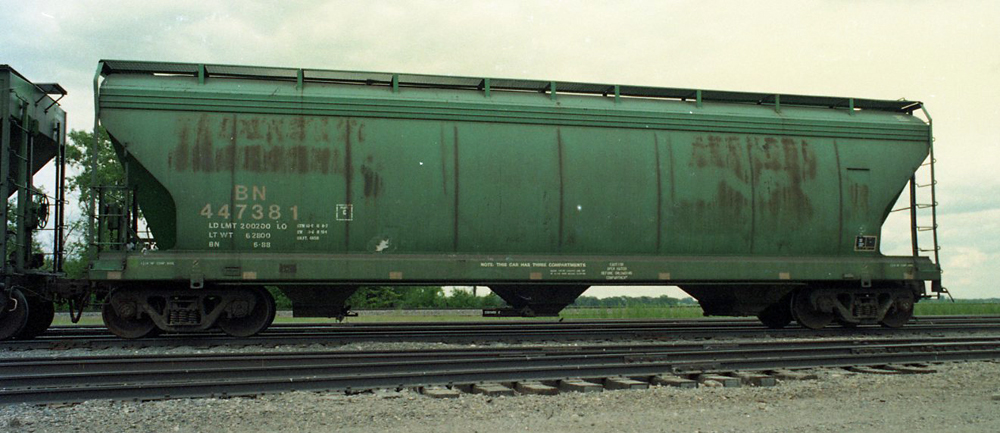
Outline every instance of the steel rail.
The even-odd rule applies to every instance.
[[[761,324],[755,319],[727,318],[723,319],[707,318],[696,318],[692,319],[652,319],[648,320],[616,319],[553,321],[527,320],[498,322],[494,321],[442,322],[381,322],[359,323],[290,323],[273,325],[266,333],[293,332],[310,329],[328,331],[332,329],[345,330],[355,329],[360,330],[407,328],[417,328],[423,330],[467,329],[474,327],[479,330],[488,329],[506,330],[528,328],[536,328],[543,326],[554,328],[574,328],[622,326],[661,326],[684,327],[745,327],[760,328]],[[919,326],[939,324],[995,324],[1000,326],[1000,316],[924,316],[913,319],[907,326]],[[104,336],[111,335],[103,325],[56,325],[49,329],[48,336],[85,335],[97,335]]]
[[[395,388],[494,381],[555,380],[577,377],[641,376],[698,372],[742,370],[764,370],[799,367],[823,367],[942,361],[1000,359],[1000,336],[986,337],[904,339],[897,341],[878,341],[818,340],[802,342],[766,342],[720,347],[687,345],[607,346],[587,346],[574,351],[549,347],[357,353],[322,353],[319,358],[309,359],[310,354],[225,354],[191,357],[197,365],[175,359],[175,365],[152,362],[148,370],[109,371],[106,364],[102,371],[54,373],[50,370],[21,374],[0,373],[4,389],[0,389],[0,403],[31,403],[72,402],[93,399],[148,399],[229,395],[248,395],[295,390],[333,390],[346,391],[377,388]],[[127,358],[118,362],[129,363]]]
[[[647,320],[600,320],[552,322],[531,321],[442,323],[406,322],[352,324],[292,324],[276,325],[258,336],[246,338],[233,338],[216,331],[193,334],[167,334],[160,337],[135,340],[126,340],[115,337],[99,326],[75,327],[52,327],[47,334],[33,340],[7,341],[0,343],[0,348],[16,350],[57,348],[139,348],[143,347],[280,345],[374,341],[407,341],[463,343],[489,341],[548,341],[602,339],[666,339],[765,336],[807,336],[894,335],[900,333],[975,331],[1000,331],[1000,316],[928,316],[915,319],[902,329],[886,329],[876,326],[863,326],[851,329],[833,327],[817,331],[794,327],[782,329],[767,329],[754,319],[669,319]]]
[[[641,324],[650,323],[702,324],[706,323],[725,324],[761,324],[756,318],[744,317],[700,317],[678,318],[630,319],[597,319],[577,318],[561,319],[553,317],[532,319],[528,318],[507,320],[489,318],[456,322],[400,321],[368,322],[334,322],[332,318],[327,322],[291,323],[274,324],[274,327],[292,328],[299,327],[310,327],[328,325],[379,327],[389,327],[399,324],[409,324],[448,327],[471,323],[478,324],[500,326],[506,326],[529,325],[541,323],[555,324],[562,323],[590,324],[621,323]],[[995,321],[1000,320],[1000,315],[926,315],[924,316],[914,316],[909,323],[914,324],[925,322],[986,321]],[[49,329],[105,329],[103,325],[54,325]],[[446,312],[455,310],[441,310]]]
[[[35,376],[44,374],[95,373],[124,373],[132,371],[175,370],[191,371],[204,368],[228,367],[235,368],[277,365],[286,366],[313,365],[317,363],[392,360],[406,359],[479,358],[489,356],[547,356],[569,354],[577,356],[622,353],[660,353],[702,350],[738,349],[747,350],[763,350],[795,348],[811,350],[834,347],[861,349],[873,343],[903,345],[939,343],[941,338],[920,337],[916,338],[898,338],[861,341],[850,339],[838,339],[775,341],[631,344],[575,346],[525,346],[497,348],[484,347],[414,350],[383,350],[359,352],[347,351],[261,351],[246,353],[198,353],[192,354],[30,357],[0,359],[0,377],[7,379],[18,376]],[[986,337],[951,337],[946,340],[952,343],[980,343],[990,340]],[[1000,343],[1000,336],[994,336],[994,341]]]

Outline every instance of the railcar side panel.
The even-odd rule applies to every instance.
[[[159,253],[176,252],[169,271],[142,265],[124,270],[123,279],[187,279],[196,272],[226,282],[253,280],[356,282],[393,280],[462,282],[517,281],[654,282],[706,280],[842,279],[844,275],[917,276],[917,265],[884,267],[854,260],[879,256],[880,229],[889,207],[928,152],[927,126],[912,116],[869,110],[852,112],[813,107],[782,107],[721,103],[696,106],[692,102],[565,95],[555,98],[524,92],[495,92],[491,95],[463,90],[408,88],[396,92],[386,87],[241,79],[109,74],[101,88],[101,120],[132,165],[133,184],[159,193],[139,199],[152,231],[159,240]],[[731,258],[747,265],[722,269],[714,265]],[[204,255],[197,269],[186,269],[185,259]],[[547,265],[570,263],[578,269],[554,272]],[[121,252],[106,252],[108,260],[120,261]],[[107,278],[99,265],[93,277]]]

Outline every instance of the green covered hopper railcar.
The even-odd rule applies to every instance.
[[[275,307],[264,286],[277,286],[292,299],[296,316],[337,316],[345,313],[344,301],[359,285],[426,284],[487,285],[504,299],[516,315],[553,315],[592,285],[676,285],[695,296],[709,315],[756,315],[773,327],[795,320],[808,327],[821,327],[836,319],[847,325],[878,322],[900,327],[926,289],[941,290],[937,262],[917,255],[888,257],[879,252],[882,225],[896,200],[930,153],[930,125],[912,113],[923,106],[915,102],[796,96],[560,82],[192,64],[104,61],[99,68],[98,115],[126,169],[127,185],[102,188],[92,231],[97,251],[89,277],[112,292],[103,315],[117,334],[134,338],[159,329],[182,331],[218,326],[232,335],[250,335],[269,325]]]

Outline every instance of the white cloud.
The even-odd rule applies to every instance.
[[[984,265],[988,263],[989,256],[978,249],[970,247],[958,247],[950,251],[944,263],[944,267],[950,271],[965,271],[981,269]]]

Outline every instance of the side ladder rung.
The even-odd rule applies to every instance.
[[[938,241],[937,231],[939,227],[937,221],[936,208],[939,204],[935,195],[937,182],[934,167],[937,160],[934,156],[933,142],[935,138],[931,137],[928,144],[929,148],[927,160],[918,167],[918,171],[923,167],[930,167],[929,176],[923,179],[925,183],[917,183],[916,170],[910,178],[910,202],[908,207],[892,210],[892,212],[910,210],[911,216],[912,244],[915,256],[920,252],[932,252],[934,262],[940,271],[939,254],[941,247]],[[919,248],[918,243],[918,232],[933,232],[933,248]],[[929,203],[917,203],[917,197],[916,188],[926,188],[930,186]],[[931,225],[918,225],[918,211],[923,209],[930,209]]]

